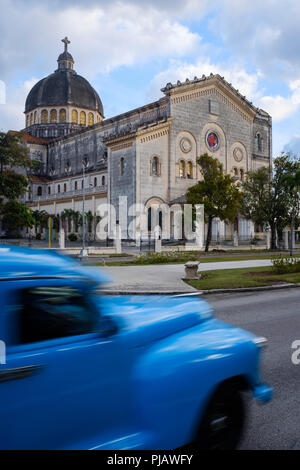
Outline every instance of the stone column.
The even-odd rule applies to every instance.
[[[136,246],[139,250],[141,246],[141,234],[140,229],[141,228],[137,227],[136,232]]]
[[[161,232],[161,230],[159,226],[158,226],[154,228],[155,240],[155,252],[161,252],[162,250]]]
[[[233,246],[236,247],[239,245],[238,240],[238,234],[236,230],[233,232]]]
[[[204,205],[197,205],[196,208],[196,216],[195,229],[196,235],[195,240],[196,244],[199,249],[203,248],[204,234],[205,229],[204,212]]]
[[[269,249],[270,249],[271,245],[271,231],[267,231],[266,233],[265,231],[265,238],[266,248]]]
[[[59,248],[61,249],[65,249],[65,232],[63,228],[62,227],[59,233]]]
[[[116,224],[116,229],[115,246],[115,250],[118,254],[122,253],[121,236],[121,229],[119,224]]]

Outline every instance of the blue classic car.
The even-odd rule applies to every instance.
[[[263,403],[271,399],[271,389],[260,382],[259,367],[264,339],[217,320],[209,304],[197,297],[145,296],[102,296],[99,286],[108,279],[98,268],[83,267],[75,261],[52,252],[5,246],[0,249],[0,300],[1,304],[0,327],[0,340],[5,349],[0,362],[0,448],[6,449],[173,449],[189,444],[202,448],[234,448],[238,443],[243,428],[245,412],[245,392],[249,391]]]

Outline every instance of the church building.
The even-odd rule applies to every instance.
[[[165,204],[184,203],[186,190],[201,178],[197,157],[205,152],[219,159],[225,171],[238,181],[243,180],[246,172],[264,166],[270,167],[272,158],[272,121],[270,115],[250,102],[222,77],[218,74],[187,79],[183,82],[169,83],[161,90],[164,96],[156,101],[111,118],[105,119],[103,105],[98,94],[86,79],[76,73],[74,69],[74,59],[68,50],[69,40],[64,38],[64,52],[58,56],[58,66],[55,72],[35,84],[26,98],[24,139],[29,149],[31,158],[42,162],[39,171],[30,177],[30,190],[26,197],[27,204],[34,210],[45,210],[51,215],[59,216],[65,209],[82,210],[83,190],[85,195],[85,210],[90,212],[94,218],[89,230],[88,239],[94,239],[97,210],[98,206],[106,202],[113,205],[119,219],[119,198],[126,195],[128,207],[134,204],[142,204],[148,209],[154,204]],[[216,220],[213,227],[213,237],[219,236],[223,239],[231,239],[234,231],[238,233],[239,240],[250,240],[254,235],[255,228],[251,222],[238,217],[233,227]],[[127,229],[122,230],[122,238],[128,238]]]

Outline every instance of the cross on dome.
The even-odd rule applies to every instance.
[[[70,44],[71,41],[69,40],[67,36],[65,38],[61,40],[64,44],[65,49],[63,50],[66,52],[67,52],[68,44]]]

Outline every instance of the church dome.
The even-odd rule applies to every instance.
[[[62,106],[69,105],[90,110],[98,111],[103,116],[104,115],[102,103],[98,94],[85,78],[77,74],[73,70],[65,69],[58,69],[52,74],[36,83],[29,93],[26,100],[25,107],[25,113],[39,107],[58,106]]]
[[[63,52],[58,57],[58,67],[56,71],[34,85],[27,97],[25,105],[25,123],[27,133],[39,137],[57,137],[68,134],[87,126],[91,126],[102,121],[104,117],[103,105],[98,94],[86,79],[75,72],[73,68],[74,64],[74,60],[72,56],[68,51],[68,45],[70,42],[67,37],[62,40],[65,47]]]

